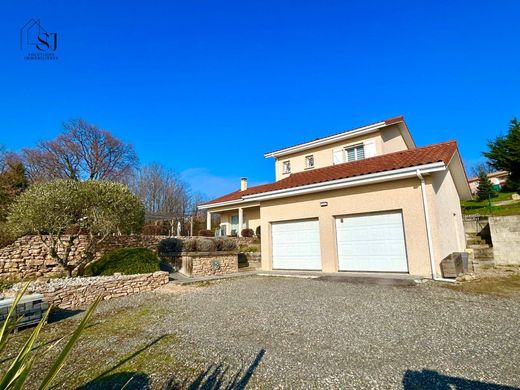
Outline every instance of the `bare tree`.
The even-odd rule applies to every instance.
[[[131,144],[126,144],[115,137],[109,132],[89,123],[82,119],[75,119],[63,124],[64,132],[53,140],[40,142],[36,148],[23,149],[22,154],[29,178],[33,181],[45,181],[55,179],[87,180],[85,179],[101,180],[124,181],[138,165],[138,158]]]
[[[135,194],[140,197],[145,206],[146,211],[150,213],[163,213],[173,215],[179,218],[185,216],[189,203],[189,193],[187,185],[183,182],[175,172],[167,169],[156,163],[143,166],[130,181],[129,185]]]
[[[469,172],[470,176],[474,177],[478,177],[479,176],[481,172],[490,173],[491,171],[489,164],[486,162],[481,162],[483,161],[476,163],[470,167]]]

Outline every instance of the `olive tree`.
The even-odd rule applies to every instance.
[[[63,266],[69,277],[75,271],[81,276],[86,265],[93,260],[97,246],[109,236],[115,233],[121,234],[138,233],[144,221],[144,208],[142,202],[125,185],[108,181],[87,180],[82,182],[58,179],[53,181],[35,184],[19,196],[11,208],[8,217],[8,225],[16,234],[34,234],[39,236],[50,256]],[[80,235],[85,237],[82,244],[81,258],[72,260],[69,255],[80,242]]]

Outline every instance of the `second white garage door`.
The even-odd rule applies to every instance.
[[[321,270],[321,260],[319,230],[319,220],[297,220],[299,221],[282,222],[272,223],[272,247],[273,269]]]
[[[405,241],[401,211],[382,213],[340,217],[336,218],[336,223],[339,269],[341,271],[395,272],[408,272]]]

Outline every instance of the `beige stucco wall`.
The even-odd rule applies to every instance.
[[[333,149],[343,148],[350,145],[354,145],[362,143],[366,141],[375,140],[376,150],[378,155],[382,154],[382,139],[379,131],[370,134],[318,147],[304,151],[277,158],[275,162],[276,180],[281,180],[289,175],[283,173],[283,162],[289,160],[291,161],[291,173],[296,173],[306,170],[305,165],[305,156],[314,155],[315,168],[311,169],[321,168],[333,165]]]
[[[386,154],[398,151],[407,150],[408,148],[400,131],[398,125],[394,125],[386,128],[381,131],[382,145],[382,153]]]
[[[465,236],[459,197],[450,171],[449,169],[441,172],[436,172],[426,179],[431,220],[432,230],[432,238],[434,245],[434,254],[437,270],[440,275],[440,263],[445,257],[454,252],[465,250]]]
[[[419,179],[414,178],[397,181],[344,189],[280,199],[262,202],[260,210],[262,221],[262,269],[267,270],[272,269],[271,238],[271,222],[313,218],[318,218],[320,223],[320,237],[322,264],[322,272],[338,272],[338,263],[336,245],[335,216],[363,213],[397,210],[402,210],[404,229],[408,258],[409,274],[431,277],[428,246],[421,191]],[[320,201],[328,201],[328,207],[320,207]]]
[[[333,150],[348,147],[346,146],[354,145],[373,140],[375,142],[377,155],[408,149],[400,132],[398,125],[393,125],[384,128],[380,131],[350,139],[337,142],[277,158],[275,162],[275,175],[277,181],[287,177],[283,172],[283,161],[291,160],[291,173],[296,173],[306,170],[305,163],[305,156],[314,155],[315,168],[310,169],[320,168],[333,165]]]

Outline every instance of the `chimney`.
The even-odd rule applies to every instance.
[[[240,190],[243,191],[247,190],[247,181],[248,179],[244,177],[240,179]]]

